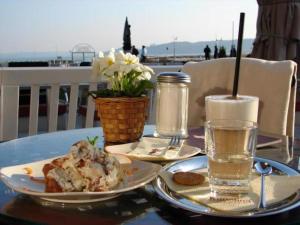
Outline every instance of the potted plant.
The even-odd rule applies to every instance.
[[[147,116],[149,101],[148,97],[146,95],[147,91],[154,87],[150,80],[153,73],[153,70],[149,67],[141,64],[136,56],[129,53],[124,54],[122,51],[116,52],[112,50],[106,55],[99,53],[99,57],[94,59],[92,73],[95,78],[100,77],[108,81],[108,89],[95,91],[89,93],[95,100],[96,109],[103,128],[104,136],[106,142],[121,143],[136,141],[142,136],[145,120]]]

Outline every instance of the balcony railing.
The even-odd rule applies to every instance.
[[[0,102],[0,141],[16,138],[25,134],[33,135],[39,132],[50,132],[59,129],[71,129],[83,127],[92,127],[95,125],[94,116],[95,108],[91,98],[84,102],[84,90],[96,90],[99,83],[90,82],[91,72],[91,67],[59,67],[21,68],[13,68],[1,67],[0,72],[1,95]],[[179,71],[182,67],[175,64],[171,66],[151,66],[155,73],[151,80],[155,82],[157,73],[168,71]],[[21,104],[22,99],[20,95],[20,90],[28,89],[28,105]],[[150,112],[149,123],[153,122],[154,118],[153,109],[154,111],[153,93],[151,93]],[[79,108],[83,103],[85,107],[84,116],[78,113]],[[45,90],[44,94],[46,99],[44,106],[42,100],[40,90]],[[64,99],[61,99],[60,94],[62,90],[67,94]],[[85,120],[82,124],[77,124],[79,116]],[[24,122],[26,129],[24,131],[24,125],[20,126]],[[46,126],[41,125],[46,124]]]

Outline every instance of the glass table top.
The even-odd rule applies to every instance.
[[[286,224],[293,223],[300,220],[300,209],[297,208],[288,212],[269,217],[258,218],[254,220],[250,219],[227,219],[201,215],[180,209],[166,202],[158,197],[151,184],[146,185],[136,190],[127,192],[115,198],[101,202],[81,204],[69,204],[55,203],[33,198],[23,194],[19,194],[10,189],[1,181],[0,184],[0,223],[15,224],[59,224],[63,223],[70,224],[214,224],[218,223],[227,224]],[[71,145],[79,140],[84,139],[88,136],[99,136],[99,147],[103,147],[102,128],[89,128],[49,133],[27,137],[1,143],[0,146],[0,167],[22,164],[54,157],[65,154]],[[144,134],[149,135],[153,134],[154,126],[145,126]],[[296,169],[298,165],[298,156],[288,163]],[[188,141],[192,146],[201,144],[191,136]],[[197,134],[197,130],[193,130],[193,134]]]

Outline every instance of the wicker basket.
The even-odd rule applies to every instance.
[[[100,118],[104,133],[105,142],[120,143],[132,142],[138,140],[142,135],[147,114],[148,110],[149,98],[147,97],[140,97],[132,98],[120,97],[118,98],[96,98],[95,101],[98,117]]]

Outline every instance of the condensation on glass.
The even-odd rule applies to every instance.
[[[189,89],[188,85],[191,81],[190,76],[184,73],[178,72],[166,72],[160,73],[157,77],[157,84],[156,91],[157,89],[156,108],[156,127],[155,136],[173,136],[178,135],[182,137],[188,137],[187,128],[188,102]]]

